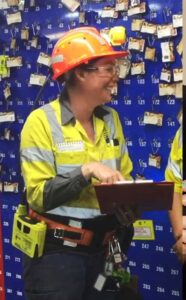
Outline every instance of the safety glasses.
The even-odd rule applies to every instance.
[[[98,72],[99,76],[102,77],[109,77],[118,76],[120,71],[120,69],[119,65],[115,64],[116,65],[111,65],[95,66],[87,66],[85,69],[85,70],[90,71],[94,71]]]

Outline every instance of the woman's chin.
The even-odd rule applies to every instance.
[[[114,96],[110,93],[106,95],[108,96],[105,97],[105,102],[107,103],[112,101],[113,97]]]
[[[106,99],[105,103],[108,103],[112,101],[112,97],[110,97]]]

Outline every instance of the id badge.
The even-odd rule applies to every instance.
[[[134,235],[133,240],[155,240],[155,235],[153,221],[151,220],[139,220],[134,223]]]

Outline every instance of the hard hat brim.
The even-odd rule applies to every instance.
[[[116,58],[121,58],[126,56],[130,54],[129,53],[128,51],[111,51],[103,54],[97,55],[95,55],[89,58],[81,59],[81,61],[76,63],[76,64],[73,65],[73,68],[72,67],[66,68],[66,71],[65,69],[62,75],[67,72],[83,64],[93,60],[97,58],[109,57]],[[53,74],[52,79],[55,80],[61,76],[54,75]]]

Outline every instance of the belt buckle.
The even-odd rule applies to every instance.
[[[54,237],[58,239],[62,239],[63,241],[63,245],[65,246],[74,247],[72,248],[77,247],[77,243],[69,241],[64,239],[65,235],[64,237],[65,230],[64,230],[60,228],[55,228],[54,231]]]
[[[64,230],[60,228],[55,228],[54,231],[54,237],[59,239],[63,239],[64,237]]]

